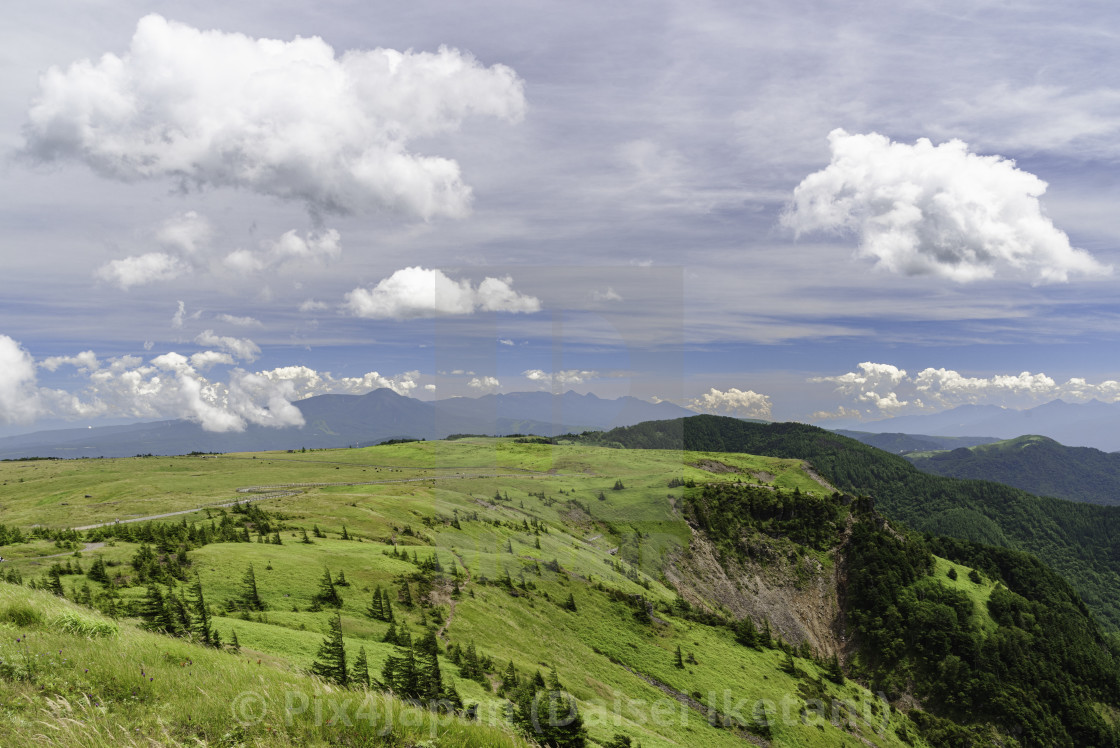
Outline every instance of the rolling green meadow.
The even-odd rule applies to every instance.
[[[795,460],[732,454],[609,449],[488,437],[324,451],[0,463],[0,517],[21,536],[0,548],[9,584],[0,585],[0,745],[524,745],[537,737],[512,723],[506,673],[527,681],[537,673],[574,698],[589,744],[660,746],[835,746],[924,744],[907,717],[853,679],[830,677],[825,654],[776,640],[768,647],[738,643],[730,614],[718,600],[684,602],[665,576],[666,567],[690,553],[693,532],[682,512],[684,491],[703,482],[749,484],[824,499],[832,495]],[[384,665],[403,649],[384,640],[391,624],[370,614],[375,593],[390,597],[395,626],[417,638],[431,631],[439,644],[438,668],[471,714],[434,712],[379,689]],[[141,611],[147,590],[135,561],[143,546],[154,546],[156,587],[187,601],[199,585],[221,648],[153,632]],[[349,668],[363,649],[374,685],[347,688],[310,674],[333,620],[339,621]],[[158,524],[182,533],[233,526],[238,537],[160,549]],[[259,593],[260,610],[240,607],[250,567]],[[327,573],[341,598],[338,608],[317,603]],[[54,565],[68,566],[56,576],[65,599],[46,590]],[[90,580],[90,567],[101,560],[109,584]],[[482,672],[467,673],[466,649],[477,652]],[[182,578],[158,576],[160,568],[180,569]]]

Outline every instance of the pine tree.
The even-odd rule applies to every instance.
[[[382,604],[382,600],[381,596],[382,590],[380,584],[375,590],[372,596],[371,604],[367,608],[367,615],[374,620],[386,620]]]
[[[574,594],[570,593],[567,599],[563,605],[564,608],[568,610],[573,612],[577,612],[577,607],[574,598]]]
[[[397,695],[403,698],[420,699],[420,674],[418,670],[410,636],[407,631],[402,631],[396,643],[399,648],[399,654],[388,658],[382,668],[382,677],[385,684]]]
[[[398,600],[404,607],[409,608],[413,607],[413,601],[409,585],[406,581],[402,587],[402,588],[398,593]]]
[[[233,606],[239,609],[249,611],[261,611],[265,610],[265,606],[259,595],[253,565],[250,563],[242,578],[242,588],[241,593]]]
[[[313,526],[313,535],[317,538],[324,538],[325,536],[320,529],[317,524]]]
[[[343,570],[340,570],[336,578],[335,582],[336,586],[349,587],[349,583],[346,579]]]
[[[90,580],[98,582],[107,585],[111,583],[103,560],[99,555],[88,571],[87,576]]]
[[[502,682],[499,690],[499,694],[506,694],[515,691],[519,686],[519,681],[513,661],[510,660],[502,676]]]
[[[383,620],[390,622],[394,621],[394,616],[390,599],[387,590],[382,590],[382,608],[384,616]]]
[[[200,579],[196,574],[196,582],[192,590],[194,597],[193,605],[195,621],[192,629],[198,640],[206,646],[214,646],[213,633],[210,621],[210,615],[204,597]]]
[[[319,590],[313,598],[313,602],[321,605],[325,605],[337,608],[342,607],[342,600],[336,589],[328,569],[324,569],[324,574],[320,582]]]
[[[56,595],[61,597],[65,597],[65,592],[61,581],[62,569],[56,564],[51,566],[48,572],[48,581],[46,589]]]
[[[341,539],[344,540],[350,540],[347,529],[345,525],[344,524],[342,528]]]
[[[278,531],[273,533],[271,541],[272,544],[277,545],[282,545],[282,541],[280,535]]]
[[[764,620],[764,626],[759,638],[761,644],[767,648],[771,648],[773,642],[772,635],[768,619]]]
[[[236,653],[240,653],[241,650],[236,630],[232,630],[231,635],[230,649]],[[220,646],[220,642],[219,644],[215,646]]]
[[[166,600],[157,583],[150,583],[147,588],[145,596],[139,603],[138,615],[142,620],[142,626],[148,630],[169,633],[174,631],[174,624],[167,610]]]
[[[384,643],[397,644],[399,639],[399,634],[395,622],[390,622],[390,625],[382,640]]]
[[[685,666],[683,661],[681,648],[678,643],[676,650],[674,664],[679,669],[684,669]]]
[[[439,646],[434,629],[428,629],[426,634],[420,639],[415,648],[419,682],[420,698],[429,703],[440,699],[443,694],[443,684],[438,659]]]
[[[757,648],[759,643],[759,633],[752,619],[748,616],[737,622],[735,628],[735,634],[737,642],[742,645],[748,647]]]
[[[361,646],[357,658],[351,671],[351,679],[353,683],[367,689],[370,685],[367,656],[364,646]]]
[[[845,678],[839,660],[838,655],[834,653],[831,658],[827,663],[825,670],[826,675],[829,679],[838,684],[844,684]]]
[[[308,544],[312,544],[313,542],[308,536],[306,529],[302,529],[302,536],[301,543]]]
[[[340,615],[336,614],[334,618],[329,621],[327,634],[322,642],[311,670],[313,674],[342,686],[348,685],[349,679]]]

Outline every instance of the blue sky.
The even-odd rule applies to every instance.
[[[294,423],[290,402],[323,392],[360,392],[382,385],[424,399],[531,389],[672,400],[702,412],[846,424],[979,402],[1023,407],[1051,400],[1120,399],[1118,352],[1120,92],[1120,12],[1110,3],[861,3],[718,2],[568,3],[347,3],[40,2],[9,12],[0,67],[0,231],[0,432],[183,416],[214,430]]]

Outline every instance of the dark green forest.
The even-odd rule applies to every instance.
[[[1120,455],[1085,447],[1067,447],[1051,439],[1039,436],[1022,436],[1017,438],[977,447],[953,449],[932,454],[926,453],[906,456],[909,461],[924,472],[950,477],[990,480],[1016,487],[1038,495],[1052,496],[1068,500],[1106,505],[1120,505]]]

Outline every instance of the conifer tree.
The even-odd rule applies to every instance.
[[[324,538],[325,536],[320,529],[317,524],[313,526],[313,535],[317,538]]]
[[[512,660],[510,660],[502,676],[502,681],[499,694],[506,694],[517,690],[520,684],[514,664]]]
[[[398,593],[398,600],[404,607],[409,608],[413,607],[413,600],[408,582],[407,581],[402,585],[402,589]]]
[[[312,544],[313,541],[309,538],[306,529],[301,529],[302,535],[301,543],[306,544]]]
[[[374,620],[385,620],[385,614],[383,609],[381,596],[382,590],[380,584],[373,593],[371,603],[367,608],[367,615]]]
[[[676,650],[674,664],[679,669],[684,669],[685,666],[683,661],[681,648],[678,643]]]
[[[398,655],[390,656],[382,667],[382,677],[384,682],[394,693],[403,698],[420,699],[420,677],[412,645],[411,637],[407,631],[402,631],[396,643],[400,649]]]
[[[342,528],[341,539],[344,540],[350,540],[347,529],[345,525],[343,525]]]
[[[345,587],[349,586],[349,582],[346,579],[343,570],[340,570],[336,578],[335,582],[336,586],[341,586]]]
[[[382,590],[382,608],[384,616],[384,620],[391,622],[394,621],[394,616],[390,599],[387,590]]]
[[[759,634],[757,628],[750,617],[748,615],[736,623],[735,630],[735,634],[737,642],[742,645],[748,647],[757,648],[759,643]]]
[[[426,634],[416,644],[416,657],[419,674],[419,697],[427,702],[438,701],[443,695],[443,684],[438,659],[439,646],[434,629],[428,629]]]
[[[278,531],[273,533],[271,541],[272,544],[277,545],[282,545],[282,541],[280,535]]]
[[[386,643],[396,644],[398,643],[399,635],[395,622],[390,622],[390,626],[383,638],[382,641]]]
[[[349,680],[340,614],[336,614],[328,623],[328,631],[320,647],[311,669],[312,673],[342,686],[348,685]]]
[[[166,600],[157,583],[150,583],[147,588],[145,596],[140,602],[138,614],[142,621],[142,626],[148,630],[169,633],[174,632],[174,625],[167,611]]]
[[[241,650],[236,630],[232,630],[231,635],[230,649],[236,653],[240,653]],[[220,641],[219,643],[215,646],[220,646]]]
[[[325,605],[337,608],[342,607],[342,600],[336,589],[330,574],[329,569],[324,569],[324,574],[320,582],[319,590],[313,598],[313,602],[321,605]]]
[[[577,607],[574,598],[574,594],[570,592],[568,597],[563,606],[566,609],[573,612],[577,612]]]
[[[88,571],[87,576],[89,579],[106,585],[110,584],[110,582],[103,559],[99,555]]]
[[[210,621],[210,615],[204,597],[200,579],[196,574],[196,582],[192,590],[194,597],[193,605],[195,621],[192,629],[198,640],[206,646],[214,646],[213,633]]]
[[[56,564],[51,566],[48,572],[48,581],[46,589],[56,595],[61,597],[65,597],[65,592],[61,580],[62,572],[59,566]]]
[[[251,562],[242,577],[242,588],[241,593],[234,606],[242,610],[261,611],[265,610],[265,606],[260,597],[256,582],[254,569]]]
[[[368,688],[370,684],[367,655],[364,646],[361,646],[357,658],[351,671],[351,681],[356,685],[366,688]]]

